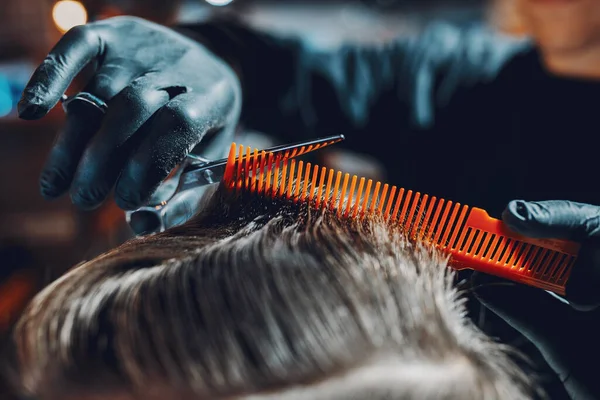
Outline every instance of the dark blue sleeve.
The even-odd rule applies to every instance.
[[[455,112],[452,102],[472,87],[493,79],[516,46],[511,42],[480,31],[464,30],[446,25],[434,25],[416,38],[403,39],[379,45],[348,45],[332,50],[319,50],[295,38],[284,38],[251,29],[241,24],[229,21],[218,21],[193,26],[181,27],[182,31],[193,32],[203,39],[215,52],[231,62],[241,76],[244,95],[243,122],[250,128],[270,133],[285,140],[293,140],[304,137],[343,133],[348,137],[347,145],[357,150],[379,156],[382,140],[395,142],[408,135],[427,133],[445,120],[444,113],[448,110]]]

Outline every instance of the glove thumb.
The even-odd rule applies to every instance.
[[[600,237],[600,207],[592,205],[561,200],[557,200],[534,202],[528,202],[521,200],[514,200],[509,203],[502,215],[504,222],[513,230],[523,235],[535,238],[548,238],[572,240],[581,242],[594,237]]]
[[[560,200],[533,202],[528,202],[521,200],[510,201],[502,216],[504,222],[513,230],[523,235],[535,238],[551,238],[577,241],[583,244],[566,285],[566,298],[573,307],[580,310],[589,310],[598,307],[600,303],[600,207],[593,205]]]

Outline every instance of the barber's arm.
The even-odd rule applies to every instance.
[[[512,201],[504,212],[503,219],[513,230],[528,236],[542,238],[559,238],[578,241],[583,245],[566,287],[566,299],[571,304],[566,304],[552,297],[543,291],[503,281],[480,274],[475,275],[475,294],[483,304],[532,341],[561,379],[573,399],[600,399],[600,381],[598,371],[600,359],[600,308],[600,212],[599,206],[563,201],[552,201],[534,202]]]
[[[349,145],[364,148],[365,144],[364,134],[373,135],[376,128],[387,127],[388,132],[404,132],[409,122],[409,104],[412,93],[409,86],[413,81],[414,72],[410,72],[408,54],[412,52],[417,44],[407,39],[401,39],[380,45],[365,45],[349,44],[333,49],[322,50],[294,36],[280,36],[255,30],[238,21],[227,19],[190,26],[178,26],[178,31],[205,44],[218,55],[231,63],[241,79],[243,98],[242,120],[247,127],[277,135],[283,139],[294,139],[300,136],[318,136],[340,132],[346,134]]]

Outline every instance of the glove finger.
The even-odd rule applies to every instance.
[[[566,298],[573,307],[581,311],[589,311],[600,306],[600,248],[597,244],[587,243],[581,247],[565,288],[566,292]]]
[[[18,105],[19,116],[24,119],[37,119],[43,117],[50,109],[56,105],[72,81],[86,65],[102,53],[102,42],[94,27],[94,23],[76,27],[67,32],[55,46],[33,74],[23,93]]]
[[[550,238],[583,241],[592,237],[600,237],[600,207],[592,205],[560,200],[529,202],[521,200],[515,200],[510,202],[502,215],[504,222],[515,231],[526,236],[537,238]]]
[[[201,154],[208,158],[219,158],[224,156],[227,149],[225,143],[231,140],[233,130],[225,128],[227,111],[218,105],[219,100],[205,95],[197,95],[193,93],[186,93],[176,97],[158,111],[151,121],[147,124],[148,134],[127,164],[120,177],[115,191],[115,199],[120,207],[126,209],[134,209],[139,207],[147,201],[156,188],[173,169],[177,165],[182,162],[185,156],[201,142],[206,149]]]
[[[67,111],[67,120],[64,129],[55,142],[41,176],[40,182],[43,195],[47,198],[54,198],[60,196],[70,187],[81,158],[88,144],[96,132],[100,130],[103,114],[86,102],[76,101],[69,103]],[[111,99],[131,83],[133,77],[136,73],[128,68],[119,67],[109,64],[101,66],[84,90],[110,103]],[[115,107],[128,106],[120,103],[124,103],[117,98]],[[115,114],[111,109],[110,115]]]
[[[100,205],[109,194],[124,166],[144,134],[140,129],[150,118],[153,114],[169,101],[169,94],[157,89],[148,77],[143,77],[135,80],[118,94],[110,101],[108,110],[98,134],[90,142],[81,159],[72,185],[71,196],[73,203],[84,209],[92,209]]]
[[[137,78],[142,75],[141,66],[136,66],[133,60],[127,60],[127,65],[123,65],[123,61],[115,61],[109,60],[101,64],[85,87],[83,91],[91,93],[109,103],[110,100],[128,86]]]
[[[40,191],[45,198],[52,199],[58,197],[68,190],[71,184],[80,159],[89,141],[101,126],[102,116],[94,106],[84,102],[74,102],[69,105],[69,109],[64,127],[55,140],[40,176]]]
[[[563,356],[565,349],[571,343],[569,335],[572,328],[569,323],[574,312],[568,305],[563,303],[541,290],[529,287],[484,274],[473,274],[472,280],[475,297],[485,306],[534,343],[551,367],[562,377],[566,377],[569,366],[564,364]]]

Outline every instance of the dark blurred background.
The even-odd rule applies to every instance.
[[[33,70],[63,33],[74,25],[118,15],[136,15],[166,25],[201,20],[217,13],[235,13],[260,28],[285,34],[300,35],[315,46],[337,46],[346,41],[374,42],[389,40],[399,36],[417,35],[426,24],[437,20],[460,25],[486,24],[514,33],[519,33],[518,22],[507,12],[509,0],[364,0],[340,1],[159,0],[0,0],[0,181],[2,189],[0,193],[0,334],[5,334],[29,298],[44,285],[81,260],[90,258],[130,237],[131,233],[124,222],[124,214],[110,202],[94,212],[78,212],[67,198],[52,202],[44,201],[39,194],[38,176],[50,146],[63,121],[63,112],[58,106],[45,118],[37,122],[22,122],[16,116],[16,106],[22,90]],[[383,175],[375,163],[358,159],[350,154],[339,154],[333,160],[343,169],[372,176]],[[0,393],[1,400],[11,398],[6,390]]]

